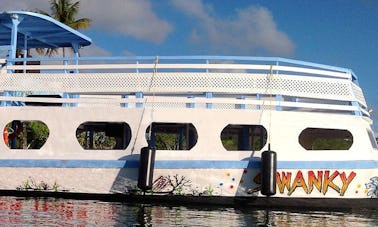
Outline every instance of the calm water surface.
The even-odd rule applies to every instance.
[[[87,200],[74,200],[47,198],[30,198],[0,197],[0,226],[225,226],[327,226],[378,226],[378,210],[366,210],[360,209],[344,211],[314,211],[308,210],[302,211],[296,210],[289,210],[242,208],[208,207],[162,206],[155,205],[106,202]]]

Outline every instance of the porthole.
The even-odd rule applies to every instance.
[[[48,138],[49,134],[49,130],[46,124],[40,121],[28,121],[14,120],[6,125],[3,130],[3,138],[4,142],[9,148],[14,149],[40,149],[44,145]]]
[[[221,140],[223,145],[226,150],[231,151],[245,151],[250,150],[256,151],[260,150],[265,146],[267,139],[267,131],[263,126],[259,125],[237,125],[229,124],[222,130],[221,135]]]
[[[152,128],[149,126],[146,131],[146,136],[150,146],[154,147],[158,150],[189,150],[193,148],[197,142],[198,137],[197,132],[193,124],[187,123],[160,123],[154,122],[156,123],[152,123]]]
[[[353,137],[351,133],[347,130],[339,129],[335,129],[313,128],[307,128],[301,132],[299,136],[299,142],[304,149],[309,150],[349,150],[353,143]]]
[[[79,143],[84,149],[89,150],[122,150],[126,149],[130,142],[131,138],[131,130],[128,124],[121,122],[85,122],[78,127],[76,131],[76,136]]]

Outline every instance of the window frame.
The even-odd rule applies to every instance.
[[[9,149],[14,150],[41,150],[45,145],[49,138],[50,134],[50,129],[46,123],[40,120],[13,120],[6,124],[3,129],[3,142]],[[32,129],[36,127],[40,127],[37,129]]]
[[[261,151],[267,143],[268,135],[266,128],[262,125],[235,124],[227,124],[222,130],[220,135],[220,139],[223,147],[228,151]],[[231,147],[235,147],[236,145],[236,149],[232,149]]]
[[[132,134],[131,129],[129,124],[125,122],[113,121],[85,121],[79,125],[76,129],[75,133],[76,139],[80,146],[85,150],[125,150],[130,146],[131,142]],[[108,146],[112,145],[112,147]]]
[[[152,122],[146,129],[146,140],[149,146],[153,147],[157,150],[162,150],[189,151],[193,149],[197,145],[198,141],[198,132],[196,128],[193,123],[179,122]],[[164,141],[164,139],[169,139],[169,141]],[[170,146],[174,149],[169,149]]]
[[[353,135],[350,131],[346,129],[328,128],[323,128],[307,127],[301,131],[298,137],[298,142],[301,146],[303,148],[307,151],[331,150],[346,151],[350,150],[354,143],[354,139]]]

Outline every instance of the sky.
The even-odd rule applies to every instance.
[[[364,92],[369,108],[373,110],[374,130],[378,132],[378,56],[378,0],[331,0],[325,1],[303,0],[81,0],[78,18],[87,17],[92,19],[91,28],[80,31],[92,39],[93,45],[82,50],[80,54],[88,56],[108,56],[141,55],[145,56],[168,55],[228,55],[281,57],[343,67],[352,69],[358,77],[360,85]],[[0,0],[0,11],[13,10],[34,11],[38,8],[49,12],[49,0]]]

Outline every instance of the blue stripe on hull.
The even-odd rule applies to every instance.
[[[31,160],[25,159],[9,160],[0,159],[0,167],[32,167],[55,168],[138,168],[139,162],[138,160],[50,160]],[[213,160],[171,160],[167,161],[155,161],[155,169],[233,169],[254,168],[256,169],[261,167],[261,162],[256,160],[248,161],[235,161]],[[358,161],[280,161],[276,164],[278,169],[371,169],[378,168],[378,161],[369,160],[365,161]]]
[[[23,160],[17,159],[19,160],[0,160],[0,167],[32,167],[55,168],[138,168],[140,162],[136,161],[114,160],[29,160]]]
[[[369,169],[378,168],[378,161],[277,161],[277,168],[282,169]],[[194,161],[157,161],[155,164],[155,168],[171,169],[184,168],[212,168],[229,169],[252,168],[261,168],[261,161],[208,161],[196,160]]]

